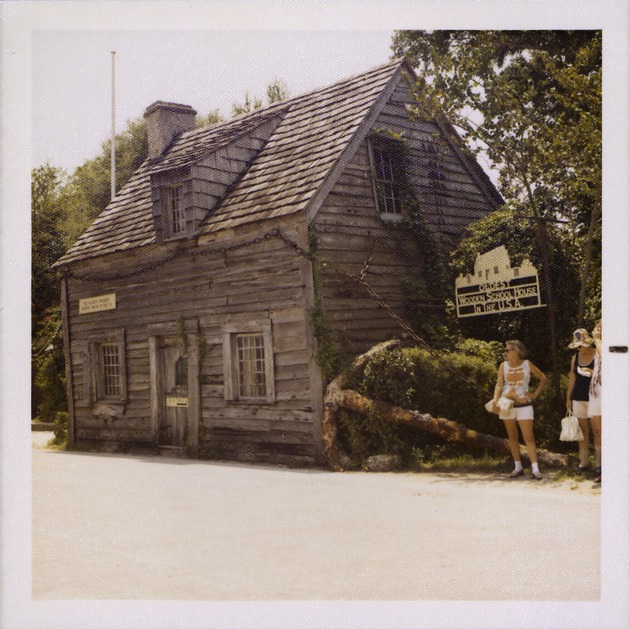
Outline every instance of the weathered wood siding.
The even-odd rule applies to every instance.
[[[425,218],[447,250],[452,249],[457,243],[467,225],[494,210],[498,204],[497,199],[490,196],[491,192],[482,180],[487,176],[479,174],[479,168],[468,161],[458,147],[449,140],[448,130],[432,122],[412,122],[405,112],[405,105],[412,101],[405,83],[401,81],[379,117],[375,127],[389,129],[403,136],[409,148],[409,165],[408,172]]]
[[[241,229],[228,240],[221,238],[196,247],[166,263],[150,268],[152,263],[169,258],[177,245],[146,248],[142,255],[116,256],[82,265],[72,270],[84,276],[105,276],[145,267],[144,272],[125,278],[90,282],[69,277],[70,300],[68,314],[72,340],[70,344],[75,444],[105,449],[120,449],[133,446],[150,450],[157,446],[151,411],[150,329],[169,325],[174,331],[178,320],[193,322],[204,347],[199,373],[200,403],[199,452],[206,455],[243,460],[274,461],[294,459],[316,460],[319,453],[317,416],[312,397],[312,352],[306,303],[308,299],[308,262],[277,238],[261,239],[271,226]],[[268,404],[233,402],[224,400],[223,345],[222,326],[231,322],[272,321],[275,384],[275,402]],[[86,351],[88,339],[107,335],[113,329],[123,329],[125,335],[128,400],[122,411],[108,415],[95,415],[94,406],[87,397],[90,374]],[[117,306],[115,310],[78,315],[79,299],[108,293],[116,293]],[[283,233],[294,241],[305,242],[305,228],[296,221],[285,220],[281,227]],[[230,245],[248,243],[240,248],[225,250]]]
[[[389,337],[400,337],[402,331],[360,284],[344,276],[339,269],[358,274],[369,256],[373,252],[366,278],[370,285],[399,315],[403,315],[403,297],[400,286],[403,278],[422,283],[424,279],[423,269],[419,267],[416,244],[403,237],[401,230],[381,220],[374,196],[368,140],[360,146],[341,177],[332,188],[313,222],[317,235],[320,262],[325,263],[321,273],[321,290],[327,319],[350,345],[350,352],[356,354]],[[372,128],[390,130],[404,137],[408,151],[408,176],[427,224],[436,235],[440,246],[446,251],[451,250],[461,236],[466,225],[493,210],[497,203],[475,179],[475,174],[434,123],[410,122],[404,107],[409,100],[406,85],[401,81]]]

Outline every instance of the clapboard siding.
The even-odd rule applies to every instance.
[[[319,256],[325,264],[320,274],[322,295],[327,319],[349,341],[354,352],[363,350],[383,338],[400,336],[402,331],[372,297],[355,281],[343,276],[341,270],[358,274],[372,253],[366,279],[371,288],[399,315],[403,315],[404,302],[400,282],[405,278],[423,284],[424,271],[417,263],[416,245],[404,237],[400,230],[383,223],[378,213],[373,192],[368,140],[357,148],[353,158],[327,196],[314,221],[317,230]],[[374,126],[378,129],[387,129],[401,135],[407,148],[407,175],[427,224],[436,234],[440,243],[448,250],[453,246],[471,220],[479,218],[491,209],[487,194],[479,186],[459,154],[455,152],[438,126],[430,122],[412,122],[405,113],[404,104],[410,102],[408,91],[401,83],[381,111]],[[437,173],[439,178],[431,177],[430,172]]]
[[[218,439],[214,429],[230,431],[229,455],[239,459],[238,449],[248,451],[252,440],[265,440],[277,430],[285,435],[280,439],[272,439],[274,454],[282,444],[286,455],[296,444],[301,452],[313,456],[317,449],[313,442],[313,414],[302,410],[311,407],[310,362],[304,274],[305,260],[277,238],[251,242],[256,232],[244,230],[240,240],[250,244],[231,250],[223,251],[235,241],[211,242],[202,247],[189,244],[190,250],[166,263],[127,278],[89,281],[68,278],[72,298],[68,307],[70,326],[76,338],[97,339],[113,328],[125,330],[128,401],[119,417],[96,415],[84,393],[88,376],[85,342],[71,344],[72,379],[75,402],[75,437],[79,445],[93,442],[99,435],[113,447],[116,442],[122,450],[130,443],[151,445],[154,434],[150,409],[151,391],[149,327],[162,324],[174,325],[181,318],[195,321],[206,348],[200,368],[200,448],[204,448],[204,438]],[[224,397],[223,324],[268,319],[272,322],[275,402],[268,405],[226,403]],[[115,310],[78,315],[79,299],[115,292],[117,306]],[[125,268],[125,256],[111,257],[107,268],[95,262],[82,268],[82,275],[102,277],[108,268],[116,268],[121,274],[135,267]],[[298,240],[301,227],[289,221],[283,225],[283,233]],[[160,257],[149,255],[147,266]],[[136,268],[142,268],[141,260],[135,259]],[[168,258],[168,246],[161,259]]]

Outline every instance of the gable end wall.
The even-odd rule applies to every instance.
[[[417,245],[401,236],[401,231],[383,222],[379,214],[374,197],[368,139],[361,143],[354,156],[322,205],[312,223],[317,234],[319,259],[327,265],[320,271],[320,287],[327,319],[338,332],[342,343],[347,341],[350,354],[355,355],[388,338],[401,338],[403,331],[366,291],[360,284],[344,276],[338,269],[359,274],[372,251],[367,278],[370,285],[399,316],[404,316],[401,280],[406,278],[417,284],[424,282],[424,273],[418,264]],[[409,97],[406,85],[401,81],[373,125],[373,129],[389,130],[404,137],[408,151],[408,172],[415,194],[428,226],[432,229],[444,251],[449,252],[461,237],[467,224],[493,210],[495,206],[473,179],[459,157],[446,142],[435,124],[427,122],[410,122],[405,109]]]

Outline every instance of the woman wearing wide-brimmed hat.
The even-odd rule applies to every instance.
[[[499,365],[493,402],[493,412],[498,413],[505,425],[510,449],[515,465],[514,469],[509,475],[510,479],[524,475],[524,471],[522,467],[518,431],[520,427],[532,466],[532,478],[538,480],[542,479],[537,460],[537,454],[533,426],[534,415],[532,403],[540,394],[546,383],[546,376],[532,363],[526,359],[527,351],[523,343],[518,340],[508,340],[505,345],[506,360]],[[513,406],[508,410],[501,410],[499,401],[502,397],[513,401]],[[529,391],[530,376],[534,376],[538,381],[538,386],[533,393]]]
[[[589,391],[595,364],[596,350],[593,339],[586,329],[581,328],[573,331],[573,339],[568,347],[579,351],[572,357],[568,380],[566,399],[566,405],[567,411],[573,414],[578,419],[584,438],[578,442],[579,446],[579,471],[586,472],[589,468],[590,441],[589,408]]]

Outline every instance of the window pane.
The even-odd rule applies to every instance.
[[[264,343],[262,334],[239,334],[236,338],[237,359],[239,398],[265,398],[267,394]]]
[[[170,188],[170,219],[171,229],[173,234],[181,233],[185,231],[185,225],[183,205],[183,200],[181,192],[181,186]]]
[[[105,397],[119,397],[122,392],[120,376],[120,364],[118,343],[104,343],[101,347],[103,366],[103,393]]]
[[[375,170],[375,179],[378,208],[381,213],[396,214],[402,214],[402,206],[399,193],[399,184],[397,180],[392,154],[384,148],[376,146],[373,151]]]

